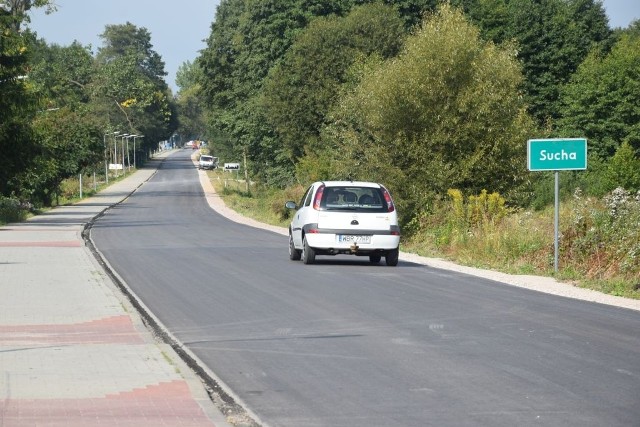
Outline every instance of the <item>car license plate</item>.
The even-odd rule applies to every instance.
[[[371,242],[371,235],[343,235],[339,234],[341,235],[337,235],[337,241],[340,243],[345,243],[366,244],[370,244]]]

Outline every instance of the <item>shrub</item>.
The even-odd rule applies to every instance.
[[[0,223],[20,222],[26,219],[31,208],[31,204],[21,202],[17,199],[12,197],[6,197],[0,196]]]
[[[605,174],[605,178],[608,185],[612,188],[621,187],[628,190],[636,189],[640,189],[640,160],[635,156],[635,151],[628,142],[624,142],[617,150],[614,156],[609,160]]]
[[[574,197],[571,222],[562,234],[562,258],[565,265],[570,264],[589,279],[599,279],[626,278],[635,281],[640,280],[640,191],[635,195],[620,186],[602,199],[583,198],[578,190]]]

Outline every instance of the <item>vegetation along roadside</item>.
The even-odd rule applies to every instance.
[[[602,198],[584,197],[579,190],[561,205],[559,271],[554,274],[554,211],[552,207],[541,210],[510,209],[499,194],[485,191],[465,198],[459,190],[449,190],[447,197],[435,203],[431,213],[422,215],[404,227],[400,250],[424,256],[442,258],[464,265],[516,274],[552,276],[567,283],[613,295],[640,299],[640,192],[634,194],[619,188]],[[276,226],[288,227],[290,211],[284,208],[284,200],[300,200],[305,190],[302,186],[278,190],[271,188],[257,188],[254,184],[247,193],[245,183],[229,177],[228,173],[217,170],[208,172],[211,182],[228,207],[245,216]]]

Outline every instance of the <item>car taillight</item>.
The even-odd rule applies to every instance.
[[[387,204],[388,210],[388,212],[393,212],[395,209],[394,203],[389,193],[386,188],[382,187],[383,196]]]
[[[316,210],[320,210],[320,204],[325,186],[321,185],[318,189],[315,195],[315,197],[313,203],[313,209]]]

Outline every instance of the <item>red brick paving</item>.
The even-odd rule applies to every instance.
[[[155,426],[196,427],[214,426],[213,422],[207,417],[192,397],[186,381],[175,380],[112,395],[108,395],[103,398],[79,399],[29,399],[0,401],[0,426],[5,427],[73,427],[77,426],[96,427],[132,427]]]
[[[66,345],[75,344],[140,344],[144,342],[141,336],[135,329],[129,315],[120,315],[77,324],[17,325],[0,325],[0,345],[35,344],[49,345],[54,344]]]

